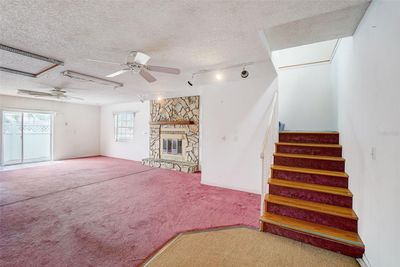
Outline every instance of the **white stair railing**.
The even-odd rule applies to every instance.
[[[264,211],[264,199],[266,192],[267,179],[270,173],[270,167],[272,163],[272,152],[273,154],[275,140],[277,140],[278,132],[278,119],[277,117],[278,105],[276,104],[278,99],[278,91],[276,90],[270,103],[268,112],[269,116],[268,121],[267,130],[265,134],[260,155],[262,163],[261,189],[261,197],[260,214],[262,215]]]

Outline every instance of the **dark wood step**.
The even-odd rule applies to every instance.
[[[322,170],[335,171],[343,172],[345,168],[345,160],[340,157],[317,156],[307,155],[293,154],[279,153],[274,153],[274,164],[284,166],[304,168],[318,169]]]
[[[285,131],[279,133],[279,142],[296,143],[306,143],[327,144],[339,144],[339,133],[337,132],[291,132]]]
[[[344,172],[338,172],[321,170],[304,168],[291,167],[287,166],[273,165],[271,167],[271,177],[291,181],[322,185],[339,187],[348,188],[348,175]]]
[[[308,222],[288,217],[265,212],[263,216],[260,219],[262,231],[268,232],[293,239],[319,247],[337,252],[354,257],[362,257],[364,250],[364,245],[357,233],[347,231],[322,225]]]
[[[357,232],[357,223],[358,219],[353,210],[348,208],[325,204],[291,198],[273,195],[270,194],[265,197],[266,211],[275,214],[289,217],[314,223],[337,228],[348,231]]]
[[[276,195],[280,196],[293,198],[327,204],[350,208],[352,208],[352,193],[346,188],[326,186],[284,180],[272,178],[268,180],[269,188],[269,193],[272,195]]]
[[[276,144],[276,152],[279,153],[297,154],[314,155],[325,156],[342,157],[342,146],[335,144],[320,144],[298,143],[290,143],[280,142]]]

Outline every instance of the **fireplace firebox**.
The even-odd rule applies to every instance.
[[[182,153],[182,140],[180,139],[163,139],[163,146],[162,144],[163,153],[168,154],[177,155],[181,155]]]

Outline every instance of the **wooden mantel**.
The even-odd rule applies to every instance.
[[[196,123],[194,121],[186,120],[177,120],[175,121],[152,121],[151,120],[150,125],[192,125]]]

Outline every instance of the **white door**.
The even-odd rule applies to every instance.
[[[7,165],[51,160],[52,156],[52,114],[47,113],[31,112],[3,111],[3,164]]]

